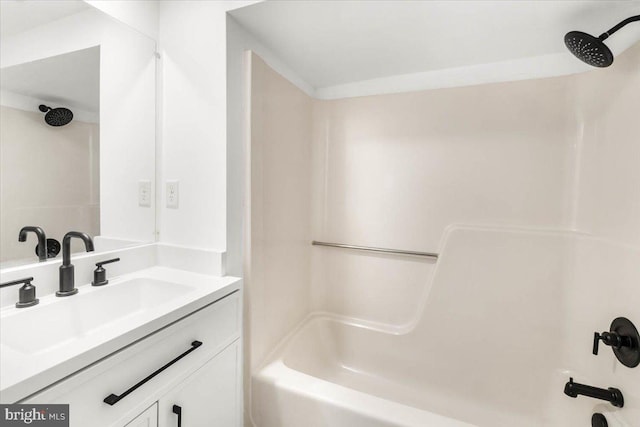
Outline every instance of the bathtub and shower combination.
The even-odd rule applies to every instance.
[[[564,388],[571,377],[586,383],[606,381],[606,367],[624,372],[612,353],[602,349],[599,356],[591,355],[592,329],[608,329],[603,315],[592,316],[588,309],[603,295],[584,296],[582,276],[583,263],[596,263],[603,258],[599,244],[586,236],[570,233],[457,226],[448,229],[435,272],[425,294],[417,318],[401,328],[391,329],[326,314],[312,314],[284,340],[252,378],[255,422],[260,427],[292,426],[409,427],[535,427],[588,426],[595,414],[604,414],[610,426],[637,426],[640,419],[640,405],[629,394],[625,408],[618,408],[607,402],[586,398],[571,399],[564,394]],[[588,369],[598,364],[603,375],[590,375]],[[568,316],[576,319],[575,325],[566,325]],[[634,312],[631,301],[624,312]],[[577,282],[567,284],[568,277]],[[616,385],[604,383],[605,388]]]
[[[291,265],[311,265],[286,286],[267,288],[252,296],[252,283],[259,283],[265,267],[255,268],[248,277],[249,298],[259,307],[268,291],[295,300],[309,284],[300,279],[311,275],[322,257],[376,257],[386,264],[426,256],[433,264],[404,322],[384,322],[327,310],[307,309],[305,317],[268,348],[250,368],[250,413],[255,427],[579,427],[583,426],[640,427],[640,367],[622,364],[611,347],[639,349],[638,338],[616,345],[612,320],[625,317],[640,325],[640,254],[637,224],[621,214],[627,209],[638,211],[637,160],[640,156],[637,116],[640,106],[640,45],[633,46],[612,73],[586,76],[576,83],[571,76],[539,83],[552,91],[561,87],[570,92],[581,86],[612,94],[612,103],[598,110],[602,102],[586,97],[566,135],[579,129],[569,152],[576,154],[566,196],[575,218],[556,227],[527,226],[525,221],[447,223],[436,254],[395,251],[382,255],[350,246],[359,242],[345,241],[341,248],[310,244],[313,238],[327,237],[310,217],[312,209],[300,202],[309,189],[330,187],[328,175],[344,163],[339,143],[321,145],[323,150],[301,148],[296,133],[290,147],[300,159],[315,155],[323,160],[323,179],[303,178],[314,162],[301,166],[294,184],[294,163],[278,166],[284,157],[276,151],[288,136],[281,130],[268,150],[264,135],[276,128],[274,115],[251,130],[263,140],[253,146],[252,174],[259,177],[252,203],[262,211],[251,211],[254,262],[278,264],[270,270],[271,285]],[[598,39],[583,33],[567,33],[566,46],[584,61],[599,68],[611,65],[613,58],[602,41],[621,28],[620,24]],[[359,154],[361,140],[377,137],[357,132],[337,119],[333,126],[356,141],[350,149]],[[332,118],[356,104],[367,106],[366,101],[346,101],[326,116]],[[312,203],[346,205],[346,191],[337,201],[326,195]],[[438,107],[450,113],[449,99],[434,91],[433,98],[442,101]],[[498,196],[477,196],[478,204],[487,203],[501,203]],[[255,117],[264,114],[267,96],[261,95]],[[285,186],[285,190],[269,205],[268,192]],[[308,101],[296,99],[291,115],[305,108]],[[389,300],[389,311],[403,311],[396,300]],[[313,112],[323,119],[324,105],[315,104]],[[288,204],[298,217],[275,206]],[[329,292],[338,292],[345,283],[332,284]],[[508,130],[521,138],[519,123]],[[458,129],[431,125],[441,133]],[[451,99],[464,100],[460,92],[452,92]],[[532,160],[549,163],[550,154]],[[264,310],[256,323],[268,323]],[[500,87],[506,91],[519,91],[516,85]],[[601,348],[594,355],[594,333]],[[391,98],[392,106],[400,111],[398,98]],[[516,194],[519,204],[530,195]],[[266,242],[270,242],[271,255],[265,255]],[[585,124],[589,113],[598,119]],[[391,276],[388,289],[398,285]],[[462,136],[449,142],[462,144]],[[265,86],[284,88],[272,82]],[[278,215],[288,219],[277,223]],[[610,189],[619,184],[620,192]]]

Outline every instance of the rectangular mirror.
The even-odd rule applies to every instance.
[[[2,0],[0,8],[0,268],[38,262],[36,233],[28,231],[24,242],[18,239],[22,227],[39,227],[46,233],[49,260],[61,258],[57,249],[67,231],[83,231],[94,237],[97,251],[156,241],[155,213],[156,53],[155,41],[104,14],[81,0],[54,1],[24,0]],[[72,251],[84,251],[82,242],[72,241]]]

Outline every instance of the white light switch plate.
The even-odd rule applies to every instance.
[[[151,207],[151,181],[147,180],[140,180],[138,184],[138,200],[139,206],[144,207]]]
[[[170,181],[166,181],[166,207],[171,208],[178,208],[179,204],[179,181],[175,180]]]

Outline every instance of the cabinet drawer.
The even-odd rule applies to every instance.
[[[61,403],[70,404],[70,427],[122,426],[151,405],[161,396],[201,366],[240,336],[241,309],[239,292],[235,292],[166,327],[59,382],[29,398],[25,402],[46,404]],[[111,406],[102,401],[111,394],[120,395],[191,348],[191,351]],[[202,345],[192,349],[193,341],[200,341]]]

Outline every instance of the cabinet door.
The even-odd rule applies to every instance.
[[[123,427],[158,427],[158,404],[154,402],[154,404],[130,422]]]
[[[236,341],[196,371],[159,400],[159,427],[236,427],[240,425],[239,402],[240,393],[239,386],[239,354],[238,341]]]

